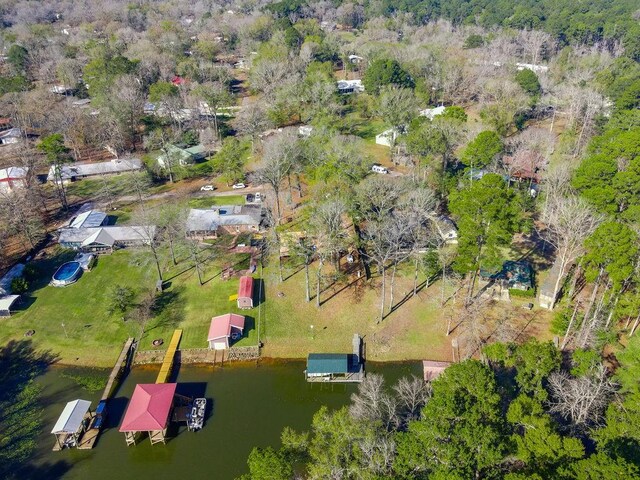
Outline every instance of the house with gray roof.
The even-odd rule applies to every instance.
[[[235,234],[247,232],[259,232],[262,218],[262,208],[258,205],[230,205],[228,206],[217,206],[207,209],[191,209],[188,216],[186,224],[187,230],[187,236],[194,238],[216,238],[220,235],[227,234]]]
[[[114,159],[105,162],[87,163],[80,164],[78,163],[60,166],[59,178],[64,183],[70,182],[85,178],[97,176],[113,175],[142,170],[143,164],[141,160],[136,158],[128,159]],[[49,171],[47,178],[48,181],[52,182],[56,181],[56,167],[52,166]]]
[[[84,252],[111,252],[117,249],[127,247],[149,245],[155,237],[156,231],[156,226],[99,226],[97,227],[65,228],[60,230],[58,242],[62,247]]]

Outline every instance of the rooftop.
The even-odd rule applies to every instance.
[[[148,242],[150,238],[155,236],[156,226],[105,226],[103,227],[77,228],[65,228],[60,231],[59,243],[79,243],[83,245],[87,245],[93,243],[99,243],[110,246],[117,242],[137,241]]]
[[[4,181],[22,179],[26,178],[28,170],[27,168],[17,167],[7,167],[9,168],[0,169],[0,181]]]
[[[109,161],[103,162],[80,164],[62,165],[60,175],[63,180],[69,180],[76,177],[80,177],[125,172],[139,170],[142,168],[142,160],[135,158],[129,159],[114,159]],[[47,179],[51,182],[55,176],[55,167],[51,166]]]
[[[208,336],[208,341],[230,336],[231,334],[232,327],[242,330],[244,329],[245,321],[245,316],[229,313],[224,315],[213,317],[211,321]]]
[[[68,402],[52,430],[51,433],[55,434],[72,433],[76,433],[79,429],[83,421],[84,417],[91,405],[91,401],[78,399],[73,401]]]
[[[219,206],[208,209],[191,209],[187,219],[187,231],[215,231],[222,226],[251,225],[259,225],[261,220],[262,210],[260,206],[254,205],[231,205],[227,206]]]
[[[86,228],[97,227],[101,226],[107,217],[105,213],[93,210],[88,211],[84,212],[75,217],[69,226],[71,228]]]
[[[119,430],[121,432],[152,431],[162,430],[166,428],[177,385],[176,383],[163,383],[159,384],[137,384],[129,403]]]
[[[307,362],[307,374],[328,374],[349,373],[349,354],[309,354]]]

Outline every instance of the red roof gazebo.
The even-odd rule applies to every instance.
[[[124,433],[128,445],[135,444],[137,434],[141,432],[148,432],[152,444],[165,442],[166,431],[174,401],[177,383],[163,383],[161,384],[137,384],[126,411],[119,431]]]

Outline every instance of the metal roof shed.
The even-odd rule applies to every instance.
[[[85,419],[86,414],[90,411],[91,401],[78,399],[73,401],[68,402],[53,428],[51,432],[56,436],[57,446],[61,449],[67,443],[71,446],[77,445],[79,436],[84,430],[86,426]]]
[[[242,276],[240,279],[237,300],[237,304],[238,308],[243,309],[248,309],[253,308],[253,301],[254,279],[249,276]]]

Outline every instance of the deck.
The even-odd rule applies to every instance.
[[[170,342],[167,350],[160,370],[155,383],[158,384],[162,383],[166,383],[170,375],[173,366],[174,360],[175,355],[178,348],[179,343],[181,339],[182,331],[181,329],[176,329],[174,333]]]

